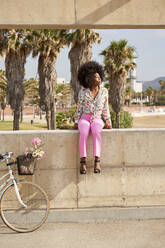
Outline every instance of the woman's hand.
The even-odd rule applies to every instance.
[[[106,124],[106,129],[112,129],[112,126],[110,124]]]

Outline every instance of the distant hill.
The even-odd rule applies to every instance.
[[[143,84],[143,91],[145,91],[149,86],[153,86],[151,87],[157,90],[159,90],[161,86],[160,86],[159,82],[160,80],[164,80],[165,82],[165,77],[159,77],[151,81],[144,81]]]

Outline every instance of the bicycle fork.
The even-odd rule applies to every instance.
[[[17,198],[20,204],[25,208],[27,208],[27,207],[26,203],[25,205],[21,198],[17,185],[16,181],[12,173],[12,170],[11,170],[9,165],[9,170],[10,178],[12,181],[14,185],[15,190]]]
[[[27,207],[26,203],[25,205],[21,198],[17,185],[16,181],[14,179],[13,181],[15,190],[17,198],[20,204],[25,208],[27,208]]]

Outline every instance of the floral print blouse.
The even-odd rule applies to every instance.
[[[90,121],[91,123],[95,118],[99,117],[103,117],[103,118],[108,125],[112,125],[111,120],[108,103],[108,90],[104,87],[101,85],[100,84],[99,89],[97,96],[95,98],[92,96],[89,88],[87,89],[82,87],[79,92],[77,106],[76,111],[74,116],[75,120],[75,123],[77,123],[80,118],[83,114],[92,113],[92,115]]]

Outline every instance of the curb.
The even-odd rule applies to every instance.
[[[50,210],[47,221],[48,223],[69,222],[105,222],[119,220],[140,220],[161,219],[165,219],[165,207],[136,207],[124,208],[110,207],[112,208],[106,207],[108,208],[95,208],[73,209],[66,209],[54,210]]]

